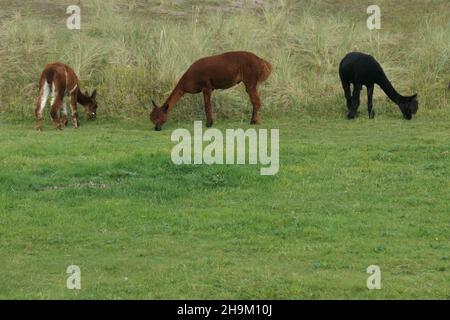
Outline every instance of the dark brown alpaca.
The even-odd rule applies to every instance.
[[[150,115],[150,119],[155,125],[155,130],[160,131],[163,124],[167,121],[168,113],[181,98],[186,93],[192,94],[203,93],[204,99],[207,128],[213,125],[211,97],[213,90],[220,89],[229,89],[243,81],[253,107],[253,111],[251,120],[251,124],[256,124],[260,123],[259,109],[261,105],[259,95],[257,89],[257,85],[267,79],[272,71],[272,67],[270,63],[249,52],[228,52],[223,54],[200,59],[191,65],[181,78],[176,86],[162,107],[159,107],[152,101],[154,107]]]
[[[67,109],[64,100],[64,96],[70,96],[71,100],[72,122],[75,129],[79,127],[77,107],[77,103],[83,105],[89,118],[96,119],[97,104],[96,99],[96,89],[90,96],[86,91],[85,95],[81,92],[78,79],[73,69],[66,65],[58,62],[46,65],[39,80],[39,94],[37,98],[35,111],[36,121],[36,129],[42,131],[42,114],[47,102],[48,96],[52,93],[51,108],[51,115],[55,128],[61,129],[67,125]],[[58,113],[60,110],[61,116]]]

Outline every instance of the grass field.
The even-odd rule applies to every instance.
[[[448,121],[405,121],[380,118],[374,121],[363,119],[355,121],[286,120],[266,121],[263,127],[279,127],[281,136],[280,173],[274,177],[260,176],[257,166],[174,166],[170,159],[170,132],[176,127],[193,128],[191,123],[174,123],[159,133],[150,131],[147,124],[100,122],[88,124],[77,130],[35,132],[31,125],[2,125],[0,188],[0,226],[2,267],[0,298],[369,298],[450,298],[449,285],[449,218],[450,202]],[[82,290],[75,292],[65,289],[66,269],[69,264],[79,265],[82,271]],[[373,263],[382,269],[382,290],[369,291],[366,287],[366,268]],[[237,126],[232,121],[217,126],[221,129]]]
[[[447,0],[379,1],[382,11],[382,31],[369,31],[366,27],[368,1],[351,0],[293,1],[266,1],[267,7],[253,6],[249,2],[176,0],[154,1],[109,1],[87,0],[82,2],[82,31],[68,31],[65,27],[66,0],[26,1],[0,0],[0,299],[179,299],[384,299],[450,299],[450,89],[450,12]],[[260,176],[260,166],[174,165],[169,157],[174,144],[169,137],[176,128],[192,129],[194,120],[203,120],[202,96],[187,96],[178,104],[162,132],[154,132],[148,118],[150,96],[162,102],[184,70],[200,56],[236,49],[250,50],[271,61],[275,71],[261,89],[263,103],[261,128],[280,128],[280,170],[276,176]],[[96,122],[83,121],[80,129],[53,130],[46,108],[44,132],[34,131],[33,106],[37,92],[36,83],[44,65],[55,60],[69,63],[79,75],[83,89],[99,89],[99,108]],[[345,120],[345,103],[336,67],[346,52],[356,49],[376,56],[401,94],[419,93],[419,112],[412,121],[403,121],[399,109],[376,87],[374,103],[377,117],[369,122],[363,97],[360,117],[354,121]],[[213,95],[216,129],[249,128],[250,106],[244,89],[240,87]],[[66,289],[66,268],[73,263],[81,268],[81,290]],[[366,268],[371,265],[381,266],[382,290],[368,290]]]

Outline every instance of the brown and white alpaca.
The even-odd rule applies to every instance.
[[[183,75],[174,89],[163,105],[159,107],[152,101],[154,107],[150,115],[150,119],[155,125],[155,130],[159,131],[167,120],[169,112],[185,93],[194,94],[202,92],[204,97],[206,120],[206,126],[211,127],[213,123],[211,97],[213,90],[220,89],[229,89],[243,81],[253,107],[251,124],[258,124],[260,121],[259,111],[261,104],[257,88],[258,84],[266,80],[271,73],[272,67],[270,63],[249,52],[239,51],[237,52],[229,52],[214,56],[203,58],[193,63]]]
[[[36,121],[36,130],[42,131],[42,114],[47,102],[49,96],[51,93],[51,116],[53,120],[54,128],[61,129],[66,126],[68,122],[67,117],[67,109],[64,100],[65,96],[71,96],[71,112],[73,127],[78,129],[79,125],[77,107],[77,102],[85,107],[86,113],[90,119],[95,119],[97,110],[96,93],[96,89],[90,96],[86,91],[84,94],[81,92],[78,79],[73,69],[62,63],[57,62],[46,65],[42,73],[39,82],[39,94],[37,98],[35,111]]]

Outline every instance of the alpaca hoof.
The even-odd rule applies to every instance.
[[[369,115],[369,119],[374,119],[375,117],[375,113],[373,110]]]
[[[209,122],[208,122],[205,124],[207,125],[205,126],[209,128],[213,126],[213,121]]]
[[[348,118],[350,120],[355,118],[355,114],[350,114],[350,112],[347,116],[347,120]]]
[[[259,125],[261,121],[259,120],[261,119],[252,119],[250,123],[252,125]]]

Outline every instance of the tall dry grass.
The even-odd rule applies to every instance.
[[[79,75],[84,89],[99,89],[100,115],[114,117],[139,117],[146,115],[150,97],[162,101],[188,66],[199,57],[231,50],[249,50],[271,61],[274,67],[273,74],[261,88],[265,115],[275,116],[286,114],[291,115],[338,116],[345,108],[337,71],[340,60],[348,51],[357,50],[373,54],[382,64],[391,80],[402,94],[420,93],[421,114],[446,114],[450,106],[449,93],[446,88],[450,79],[450,12],[440,9],[445,1],[437,1],[420,5],[420,1],[413,1],[412,9],[399,12],[398,2],[402,2],[406,5],[412,1],[399,1],[391,8],[388,2],[383,2],[382,9],[385,14],[382,31],[369,31],[366,26],[365,4],[352,9],[341,3],[278,0],[255,6],[251,1],[236,2],[200,1],[105,1],[91,0],[82,2],[82,31],[70,31],[65,28],[65,5],[61,3],[51,14],[30,9],[20,2],[16,2],[14,9],[0,23],[0,108],[2,117],[17,119],[31,118],[36,91],[36,82],[45,64],[57,60],[71,65]],[[250,108],[244,89],[238,87],[214,94],[215,111],[222,117],[232,116],[246,118]],[[178,106],[174,116],[180,119],[202,113],[202,98],[198,96],[186,96]],[[382,112],[397,114],[398,110],[377,89],[375,107]]]

